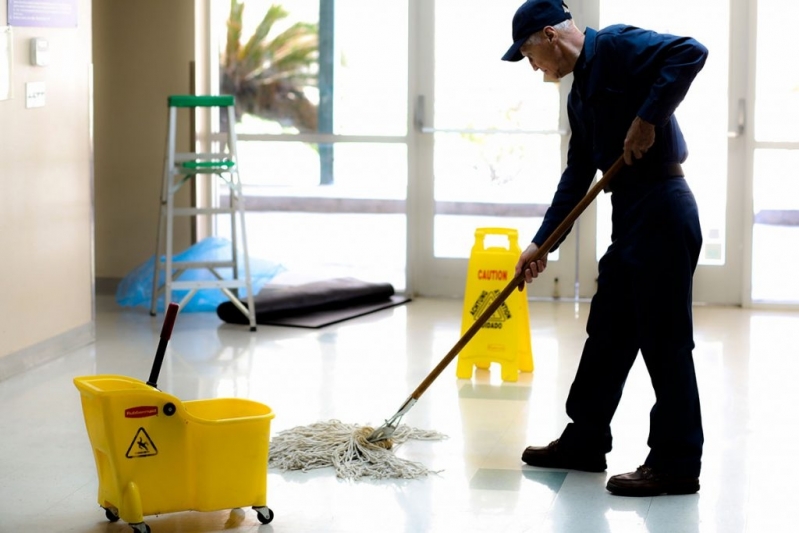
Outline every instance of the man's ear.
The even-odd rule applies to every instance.
[[[546,38],[549,43],[555,43],[557,40],[557,33],[553,27],[552,26],[548,26],[543,29]]]

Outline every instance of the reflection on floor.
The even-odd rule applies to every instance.
[[[268,503],[276,519],[262,526],[251,509],[205,512],[180,512],[145,518],[154,532],[280,531],[295,532],[604,532],[697,533],[778,532],[794,530],[795,479],[799,478],[799,462],[794,460],[799,414],[799,357],[799,313],[696,307],[696,361],[702,397],[706,442],[701,491],[696,495],[636,499],[612,496],[603,489],[608,475],[635,469],[645,458],[648,415],[654,397],[640,357],[633,369],[613,425],[615,447],[608,457],[608,473],[594,474],[529,468],[520,462],[520,453],[527,444],[545,444],[557,436],[566,422],[563,405],[580,354],[588,308],[587,304],[534,302],[530,306],[535,373],[521,375],[517,383],[502,383],[498,368],[477,371],[471,381],[455,379],[454,364],[446,369],[406,417],[408,425],[446,432],[447,441],[409,442],[396,452],[441,473],[418,481],[342,481],[326,469],[303,473],[268,471]],[[182,400],[235,396],[262,401],[276,412],[271,432],[334,418],[350,423],[379,424],[396,410],[460,337],[461,302],[421,298],[401,306],[318,330],[260,327],[257,333],[220,323],[214,314],[180,314],[157,385]],[[123,521],[109,523],[96,503],[97,477],[73,376],[107,373],[148,379],[163,317],[152,318],[143,310],[121,310],[102,296],[98,302],[96,343],[0,383],[0,451],[0,532],[76,531],[105,533],[131,530]]]

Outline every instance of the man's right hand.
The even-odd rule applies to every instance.
[[[644,155],[654,143],[655,139],[655,126],[645,121],[637,116],[633,121],[626,135],[623,146],[623,157],[627,165],[632,165],[634,160],[641,159]]]
[[[533,242],[523,251],[517,263],[515,270],[516,276],[523,272],[526,284],[530,282],[546,269],[547,263],[547,255],[533,262],[533,258],[537,253],[539,249],[538,245]],[[517,289],[522,292],[524,285],[520,284]]]

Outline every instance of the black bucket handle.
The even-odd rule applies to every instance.
[[[180,306],[176,303],[170,303],[168,307],[160,335],[160,339],[155,358],[147,385],[157,388],[157,382],[160,372],[167,345],[170,339],[174,325]]]

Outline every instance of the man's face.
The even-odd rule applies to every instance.
[[[550,33],[545,28],[543,38],[535,44],[527,44],[521,48],[522,55],[526,57],[533,69],[542,71],[546,79],[560,79],[569,72],[563,72],[563,53],[557,45],[557,35],[554,30]]]

